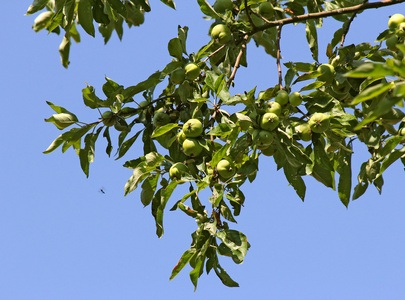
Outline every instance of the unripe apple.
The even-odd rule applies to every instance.
[[[264,2],[260,3],[258,11],[260,15],[267,19],[267,20],[271,20],[273,18],[274,14],[274,9],[271,3],[269,2]]]
[[[282,107],[281,107],[280,103],[274,101],[270,101],[265,104],[265,112],[268,113],[273,113],[279,116],[280,116],[282,111]]]
[[[291,105],[295,107],[300,105],[302,102],[302,97],[300,93],[298,92],[294,92],[289,95],[289,101]]]
[[[405,36],[405,22],[403,22],[399,24],[398,29],[398,36],[403,37]]]
[[[149,103],[149,102],[145,100],[146,101],[142,101],[139,103],[139,107],[144,107],[148,105]]]
[[[304,124],[300,124],[296,129],[300,136],[301,140],[306,141],[310,141],[311,139],[311,131],[310,127],[308,123],[302,123]]]
[[[190,138],[194,138],[200,136],[203,132],[203,126],[201,121],[197,119],[189,119],[183,126],[183,131],[186,137]]]
[[[224,24],[219,24],[214,26],[211,32],[211,37],[216,40],[221,44],[225,44],[229,42],[231,40],[232,36],[232,34],[228,26]]]
[[[226,159],[223,159],[218,162],[217,167],[218,174],[223,178],[225,179],[229,179],[231,177],[235,174],[235,169],[232,162],[230,160]]]
[[[287,104],[289,100],[289,97],[287,91],[283,90],[279,90],[275,98],[275,102],[279,103],[282,106]]]
[[[258,130],[258,132],[256,133],[254,133],[254,135],[256,139],[256,145],[260,148],[265,148],[271,144],[273,142],[274,138],[273,134],[269,131],[265,130]]]
[[[319,66],[317,70],[317,71],[322,75],[318,76],[318,80],[326,82],[328,84],[332,83],[333,80],[336,73],[334,67],[330,64],[323,64]]]
[[[178,132],[177,136],[177,140],[179,144],[183,144],[183,143],[187,137],[185,136],[187,135],[185,135],[183,130],[182,130]]]
[[[395,51],[399,49],[395,46],[399,43],[399,39],[397,35],[394,35],[390,37],[386,40],[385,41],[387,48],[393,51]]]
[[[199,75],[200,73],[200,69],[197,64],[193,63],[190,63],[185,66],[186,79],[191,80],[191,81],[196,79]]]
[[[216,0],[213,6],[214,10],[219,13],[223,14],[224,13],[228,10],[234,9],[233,8],[233,4],[232,0]]]
[[[203,149],[201,145],[199,144],[197,139],[191,138],[186,138],[183,143],[182,145],[184,154],[191,157],[196,157],[201,153]]]
[[[274,155],[274,154],[277,150],[276,146],[273,144],[270,145],[266,148],[261,150],[261,153],[266,156],[270,156]]]
[[[313,114],[308,123],[312,132],[319,133],[321,133],[325,131],[329,128],[330,122],[329,118],[326,114],[322,113],[317,113]]]
[[[172,82],[176,84],[180,84],[184,81],[186,77],[186,73],[185,69],[181,68],[178,68],[171,73],[170,78]]]
[[[114,125],[116,120],[115,115],[112,111],[105,111],[102,115],[102,121],[104,125],[109,127]]]
[[[398,130],[398,135],[401,136],[405,136],[405,127],[401,128]]]
[[[169,123],[170,121],[170,116],[167,114],[163,112],[158,112],[154,114],[153,120],[153,124],[157,127],[163,126]]]
[[[405,22],[405,18],[404,15],[400,14],[395,14],[391,16],[388,22],[388,25],[389,29],[394,30],[403,22]]]
[[[271,131],[275,129],[279,124],[280,121],[278,116],[276,114],[272,113],[266,113],[261,117],[260,122],[260,127],[265,130]]]
[[[186,165],[178,162],[172,165],[169,170],[169,175],[172,180],[178,180],[182,178],[184,174],[188,172],[188,169]]]

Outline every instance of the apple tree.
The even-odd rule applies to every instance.
[[[207,21],[207,32],[211,37],[210,41],[193,52],[186,51],[188,28],[178,26],[178,36],[168,38],[168,53],[174,58],[154,74],[145,75],[145,80],[126,87],[108,78],[102,87],[103,95],[96,94],[94,86],[88,85],[82,89],[84,105],[95,112],[95,119],[89,122],[81,120],[73,113],[48,101],[55,114],[45,120],[63,131],[43,153],[50,153],[59,147],[65,152],[71,147],[78,156],[82,170],[88,177],[90,164],[94,160],[96,140],[104,138],[108,142],[106,152],[110,157],[114,145],[117,159],[127,157],[123,166],[133,171],[124,188],[126,196],[136,189],[141,189],[140,200],[144,206],[150,206],[158,238],[163,235],[163,218],[165,210],[176,211],[195,219],[197,226],[192,235],[191,246],[181,256],[170,277],[174,278],[188,263],[191,267],[190,278],[195,287],[204,270],[208,273],[213,270],[225,286],[239,286],[220,265],[219,256],[229,256],[237,264],[242,263],[250,245],[244,233],[231,229],[246,200],[242,189],[260,175],[258,171],[259,160],[273,159],[301,200],[305,198],[306,188],[304,177],[311,176],[327,187],[337,191],[337,198],[347,207],[351,200],[361,197],[371,184],[381,193],[384,182],[383,173],[393,163],[405,163],[405,122],[404,115],[405,79],[405,17],[398,13],[387,19],[388,24],[372,43],[345,44],[345,38],[356,15],[384,6],[400,4],[405,0],[385,0],[371,3],[365,0],[302,1],[254,0],[197,0],[202,15]],[[122,39],[124,23],[129,27],[142,25],[151,9],[148,0],[34,0],[27,14],[38,13],[33,26],[34,31],[46,30],[63,36],[59,49],[63,66],[67,68],[72,41],[80,42],[79,29],[94,37],[97,26],[106,44],[114,32]],[[246,49],[255,46],[263,48],[273,58],[278,70],[278,81],[260,92],[253,87],[243,94],[234,94],[235,77],[247,64]],[[283,27],[304,23],[306,38],[312,57],[311,61],[282,61],[280,45]],[[319,62],[317,33],[327,16],[341,22],[341,27],[330,38],[326,51],[327,61]],[[351,162],[356,145],[365,144],[369,154],[358,170],[353,170]],[[128,158],[129,148],[143,146],[143,156]],[[187,192],[180,199],[171,199],[174,189],[185,186]],[[175,9],[173,0],[160,1]],[[353,171],[357,176],[357,184],[352,186]],[[212,196],[201,198],[201,192],[205,190]],[[112,143],[112,130],[119,140]]]

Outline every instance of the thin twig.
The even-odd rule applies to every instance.
[[[206,58],[206,59],[203,60],[204,63],[208,61],[208,59],[217,53],[224,48],[227,44],[225,44],[223,45],[217,49],[213,52],[209,54]]]
[[[253,28],[255,28],[256,27],[252,20],[250,15],[250,11],[248,5],[247,0],[244,0],[245,7],[246,13],[246,14],[248,18],[249,23],[252,24]]]
[[[340,47],[344,47],[343,46],[346,36],[348,33],[350,26],[357,14],[357,12],[354,12],[353,14],[346,25],[347,26],[343,26],[343,32]],[[368,2],[368,0],[364,0],[363,3],[364,4]]]
[[[275,21],[253,28],[248,34],[250,36],[257,32],[262,31],[266,29],[282,25],[284,25],[301,21],[305,21],[311,19],[317,19],[337,15],[352,13],[367,9],[378,8],[398,4],[405,2],[405,0],[384,0],[379,2],[367,3],[345,8],[338,9],[329,11],[325,11],[317,13],[312,13],[293,17]]]
[[[280,90],[283,89],[282,79],[282,75],[281,62],[280,63],[281,57],[281,52],[280,43],[281,35],[282,25],[278,28],[277,33],[276,45],[277,49],[277,64],[279,80],[279,86]]]
[[[229,88],[236,74],[237,69],[239,68],[241,59],[246,49],[246,43],[248,38],[248,34],[243,37],[243,41],[241,47],[241,48],[236,59],[235,64],[233,68],[232,72],[229,78],[227,83],[227,87]]]

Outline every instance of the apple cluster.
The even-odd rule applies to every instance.
[[[404,44],[405,42],[405,16],[401,14],[395,14],[390,17],[390,18],[388,22],[388,25],[390,33],[389,37],[385,40],[387,48],[391,50],[392,51],[396,52],[400,55],[402,55],[401,59],[403,58],[403,54],[402,53],[397,47],[398,44]]]

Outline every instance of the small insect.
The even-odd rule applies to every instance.
[[[105,194],[105,188],[103,187],[102,186],[99,190],[100,193]]]

